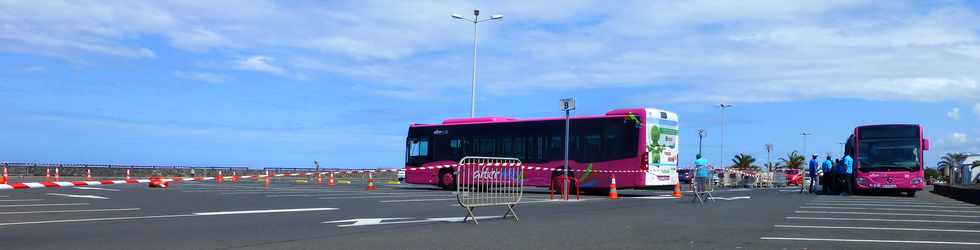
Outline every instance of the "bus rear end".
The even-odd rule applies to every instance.
[[[645,148],[646,155],[642,155],[644,163],[647,167],[644,181],[646,186],[671,186],[677,184],[679,180],[677,172],[679,153],[679,147],[678,136],[679,132],[678,117],[675,113],[661,110],[649,108],[645,110]]]
[[[855,188],[858,190],[884,192],[905,192],[910,196],[914,196],[915,192],[924,189],[923,151],[927,150],[928,142],[922,138],[922,128],[918,125],[870,125],[856,128],[853,135],[848,139],[845,150],[847,154],[855,156],[854,168]]]

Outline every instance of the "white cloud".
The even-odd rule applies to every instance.
[[[960,118],[960,109],[956,107],[955,107],[946,113],[946,114],[948,118],[955,120],[959,120]]]
[[[250,70],[260,72],[278,75],[286,75],[286,71],[282,68],[278,66],[271,64],[274,59],[266,56],[253,56],[241,60],[236,63],[238,68],[246,70]]]
[[[950,136],[951,139],[954,144],[964,144],[968,142],[969,140],[967,134],[959,132],[953,132]]]
[[[176,78],[198,81],[213,83],[221,83],[226,81],[227,79],[226,77],[218,74],[205,72],[194,72],[176,71],[175,74]]]
[[[740,100],[746,102],[770,102],[831,97],[870,100],[935,101],[978,101],[980,86],[978,10],[955,2],[934,3],[863,1],[645,1],[609,3],[600,1],[562,1],[559,8],[548,2],[500,1],[482,11],[487,14],[504,13],[504,20],[480,24],[479,79],[483,93],[495,95],[617,87],[647,87],[673,90],[677,101]],[[478,4],[461,2],[387,1],[329,2],[278,2],[257,0],[251,1],[131,1],[104,3],[41,1],[7,1],[0,9],[0,38],[5,50],[68,57],[80,52],[127,58],[154,58],[156,53],[133,42],[143,38],[162,39],[176,49],[213,56],[262,54],[236,61],[234,67],[300,79],[308,75],[325,74],[347,76],[388,96],[405,90],[406,82],[419,89],[449,92],[468,80],[472,26],[447,17],[451,13],[465,14]],[[693,92],[705,98],[692,99]]]

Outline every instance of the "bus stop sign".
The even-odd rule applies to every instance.
[[[561,99],[561,105],[562,111],[566,111],[575,110],[575,99],[573,98],[564,98],[566,99]]]

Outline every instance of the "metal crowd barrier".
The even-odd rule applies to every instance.
[[[785,187],[788,186],[788,180],[786,176],[786,171],[783,169],[777,169],[772,172],[772,185],[777,188]]]
[[[506,206],[508,210],[502,217],[506,219],[508,215],[513,215],[516,221],[520,221],[513,208],[520,202],[523,195],[524,179],[521,161],[516,158],[478,157],[465,157],[460,162],[456,173],[457,185],[457,199],[459,203],[468,213],[463,220],[464,224],[471,217],[475,225],[478,223],[473,211],[476,207],[497,206]]]
[[[715,178],[719,175],[706,165],[705,167],[696,167],[693,169],[694,175],[692,183],[694,201],[703,204],[704,201],[709,200],[715,201],[710,198],[714,196],[712,194],[716,184]],[[706,176],[701,176],[697,173],[706,169],[709,174]],[[726,176],[728,174],[723,174]]]

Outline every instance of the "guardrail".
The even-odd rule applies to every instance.
[[[502,217],[506,218],[510,214],[519,222],[519,218],[513,208],[520,202],[523,195],[524,181],[523,167],[520,160],[516,158],[478,157],[465,157],[459,163],[456,173],[457,187],[457,202],[468,212],[462,221],[466,223],[470,217],[475,224],[479,224],[473,212],[476,207],[499,206],[506,206],[508,210]]]

